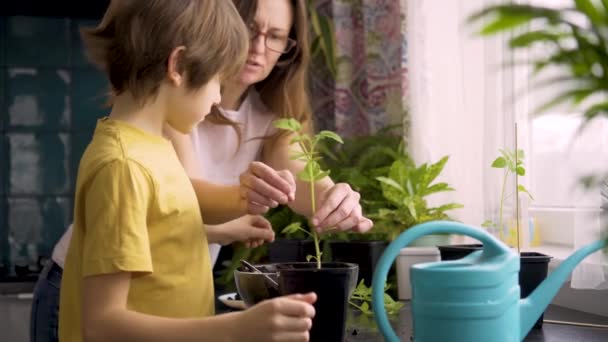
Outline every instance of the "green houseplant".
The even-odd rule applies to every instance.
[[[519,223],[514,232],[506,227],[504,220],[504,209],[506,201],[509,196],[507,192],[507,183],[510,177],[515,177],[517,190],[516,195],[520,193],[525,193],[529,198],[533,200],[533,198],[529,191],[521,184],[517,180],[517,178],[526,174],[524,162],[524,152],[521,148],[515,152],[508,149],[500,149],[500,155],[495,159],[491,165],[492,168],[502,169],[503,171],[499,209],[499,217],[497,223],[487,219],[482,225],[483,227],[497,230],[500,239],[511,245],[519,245]],[[509,234],[505,238],[505,229]]]
[[[387,176],[393,161],[405,155],[403,139],[399,134],[395,134],[400,126],[386,127],[371,135],[349,138],[345,139],[343,144],[330,144],[321,146],[322,165],[330,171],[334,181],[348,184],[361,195],[362,212],[366,216],[385,206],[387,201],[383,198],[381,184],[375,179],[380,176]],[[387,235],[375,228],[364,234],[345,232],[330,233],[326,238],[326,250],[329,254],[331,260],[356,263],[359,265],[359,281],[364,281],[365,286],[370,286],[372,277],[376,264],[389,242]]]
[[[313,320],[313,324],[310,334],[310,341],[340,341],[344,339],[348,302],[350,297],[356,286],[358,266],[354,264],[321,261],[320,235],[314,230],[306,230],[298,221],[287,226],[284,231],[291,233],[301,232],[314,240],[315,252],[311,258],[316,262],[292,263],[279,263],[275,264],[278,277],[279,290],[280,294],[304,293],[313,292],[317,293],[317,300],[314,305],[317,313]],[[342,143],[342,138],[332,131],[322,131],[314,135],[307,133],[296,119],[279,119],[274,122],[275,127],[285,131],[292,137],[291,144],[298,144],[299,150],[290,157],[302,161],[304,165],[303,170],[297,174],[298,179],[310,184],[310,188],[301,191],[310,191],[312,212],[316,212],[315,183],[330,173],[321,169],[317,148],[320,140],[331,139]],[[241,286],[238,291],[248,291]]]
[[[553,87],[559,86],[563,90],[538,108],[537,112],[541,113],[560,104],[568,104],[577,108],[583,113],[583,121],[580,127],[581,131],[588,122],[599,116],[608,117],[608,102],[605,97],[608,92],[608,1],[572,0],[570,6],[560,8],[511,3],[507,4],[489,6],[471,16],[470,22],[476,23],[484,19],[484,24],[480,31],[481,36],[487,36],[510,32],[509,47],[515,51],[529,51],[540,47],[544,48],[545,54],[541,57],[524,62],[532,67],[534,76],[540,78],[545,70],[559,68],[561,75],[536,83],[536,88]],[[606,173],[599,175],[590,175],[582,180],[585,186],[599,186],[608,178]]]
[[[409,158],[399,158],[391,165],[388,176],[381,176],[376,179],[381,183],[383,196],[387,201],[387,206],[378,210],[372,217],[376,219],[378,229],[385,233],[390,241],[394,240],[402,231],[414,225],[434,220],[445,220],[450,219],[446,212],[454,209],[461,208],[462,204],[454,203],[447,203],[437,207],[429,206],[426,197],[433,194],[455,190],[446,183],[442,182],[434,183],[444,168],[448,160],[447,156],[432,164],[424,163],[417,167]]]
[[[436,182],[437,177],[441,174],[448,160],[448,156],[432,164],[426,163],[416,166],[411,159],[404,156],[394,161],[391,166],[387,176],[382,176],[377,178],[382,188],[382,194],[386,201],[386,205],[371,216],[376,221],[376,228],[384,234],[388,241],[392,241],[404,231],[417,224],[435,220],[450,220],[447,211],[463,207],[457,203],[447,203],[436,207],[428,204],[427,196],[438,193],[455,190],[446,183],[442,182]],[[439,259],[439,254],[436,248],[410,248],[414,247],[433,247],[437,245],[447,243],[449,235],[430,235],[422,239],[417,240],[407,248],[403,250],[396,263],[396,282],[397,294],[400,299],[411,299],[411,290],[409,282],[409,267],[418,261],[434,261]]]

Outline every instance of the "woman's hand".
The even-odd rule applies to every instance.
[[[287,170],[283,170],[277,171],[262,162],[252,162],[249,167],[240,177],[240,190],[241,200],[246,201],[247,210],[249,214],[257,215],[262,214],[275,207],[279,204],[286,204],[294,200],[296,184],[292,173]]]
[[[334,227],[341,231],[350,230],[358,232],[366,232],[373,227],[373,222],[362,215],[362,209],[359,202],[360,198],[360,194],[352,189],[347,183],[338,183],[326,189],[321,195],[319,207],[312,219],[312,223],[317,229],[320,232]]]

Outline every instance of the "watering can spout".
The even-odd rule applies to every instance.
[[[583,259],[592,254],[607,246],[608,240],[601,240],[586,246],[578,250],[573,254],[561,263],[561,265],[550,274],[527,298],[520,300],[520,341],[526,336],[542,313],[550,303],[568,277],[574,269]]]

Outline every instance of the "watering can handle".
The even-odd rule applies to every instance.
[[[433,221],[417,225],[403,232],[387,247],[379,260],[374,273],[372,285],[372,306],[378,326],[386,341],[391,342],[399,342],[400,340],[390,325],[384,306],[384,290],[389,269],[392,265],[399,254],[401,249],[405,247],[415,240],[425,235],[434,234],[455,234],[466,235],[476,239],[483,243],[483,253],[489,256],[505,254],[510,252],[510,248],[485,231],[478,228],[455,222],[445,221]]]

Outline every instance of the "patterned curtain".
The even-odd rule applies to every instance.
[[[318,57],[313,60],[311,76],[315,124],[318,129],[332,129],[344,136],[355,136],[373,133],[385,126],[402,122],[407,123],[407,74],[406,57],[407,47],[405,31],[405,0],[318,0],[315,4],[319,13],[331,17],[335,28],[336,46],[337,74],[335,80],[327,70],[324,59]]]

